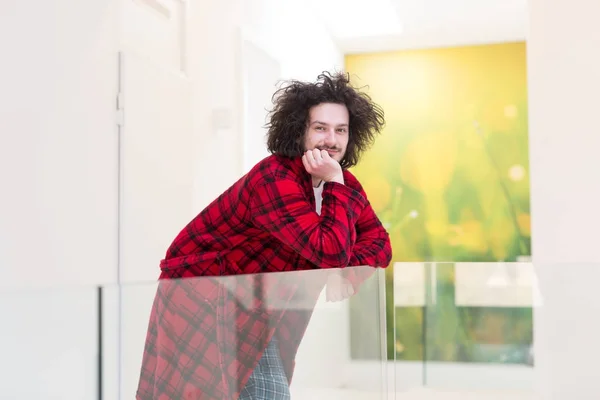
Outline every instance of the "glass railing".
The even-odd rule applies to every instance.
[[[342,270],[324,270],[168,280],[97,287],[1,291],[0,302],[5,317],[2,332],[3,360],[1,369],[5,378],[0,381],[0,398],[37,399],[232,399],[258,385],[260,376],[273,382],[288,383],[292,399],[387,399],[390,373],[387,363],[386,312],[383,270],[366,267],[355,267]]]
[[[433,262],[429,263],[395,263],[388,271],[387,305],[394,318],[388,322],[388,331],[394,331],[389,348],[389,357],[397,359],[394,365],[396,390],[418,393],[441,399],[468,398],[505,399],[533,399],[534,387],[533,313],[542,303],[542,295],[533,265],[527,262],[503,263],[464,263]]]
[[[201,278],[91,287],[39,289],[1,289],[0,306],[3,317],[1,334],[0,399],[94,399],[145,399],[233,399],[245,388],[265,348],[268,354],[279,353],[284,378],[290,381],[291,399],[521,399],[540,399],[548,378],[563,379],[552,371],[568,369],[589,376],[594,356],[600,347],[594,340],[594,313],[589,314],[589,320],[582,320],[583,314],[595,310],[594,283],[585,276],[595,276],[598,266],[553,266],[541,284],[538,274],[545,266],[535,268],[531,263],[396,263],[384,270],[370,267]],[[339,282],[350,282],[357,291],[342,301],[328,301],[328,295],[341,299]],[[580,287],[579,296],[555,301],[564,289],[575,294]],[[571,352],[572,347],[589,349],[589,356]],[[545,300],[544,291],[551,294],[552,302]]]
[[[0,372],[2,376],[0,380],[0,399],[44,399],[53,400],[98,399],[100,384],[101,349],[100,342],[101,317],[99,303],[101,291],[98,287],[56,288],[8,288],[5,281],[0,292],[0,313],[2,320],[0,331]]]

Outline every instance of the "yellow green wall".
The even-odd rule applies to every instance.
[[[446,261],[473,261],[514,260],[518,255],[530,255],[527,106],[525,42],[504,44],[404,51],[346,56],[345,65],[355,86],[368,86],[367,92],[385,111],[387,123],[384,133],[353,171],[363,183],[375,209],[388,228],[392,237],[395,261],[441,260]]]

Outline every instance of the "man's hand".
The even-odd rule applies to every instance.
[[[333,270],[329,273],[326,288],[326,301],[331,302],[337,302],[342,301],[351,297],[354,293],[354,289],[351,283],[347,280],[341,276],[341,272]]]
[[[302,158],[303,165],[308,173],[315,178],[328,182],[333,182],[344,183],[342,168],[338,162],[330,156],[326,150],[313,149],[306,151]]]

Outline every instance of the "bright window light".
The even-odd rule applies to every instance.
[[[334,37],[342,39],[391,35],[398,35],[402,33],[402,25],[396,9],[390,0],[311,0],[313,8],[320,18],[324,20]]]

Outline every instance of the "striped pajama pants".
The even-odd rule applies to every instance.
[[[277,341],[275,335],[268,345],[247,383],[240,393],[239,400],[289,400],[291,397],[287,379],[279,353]]]

